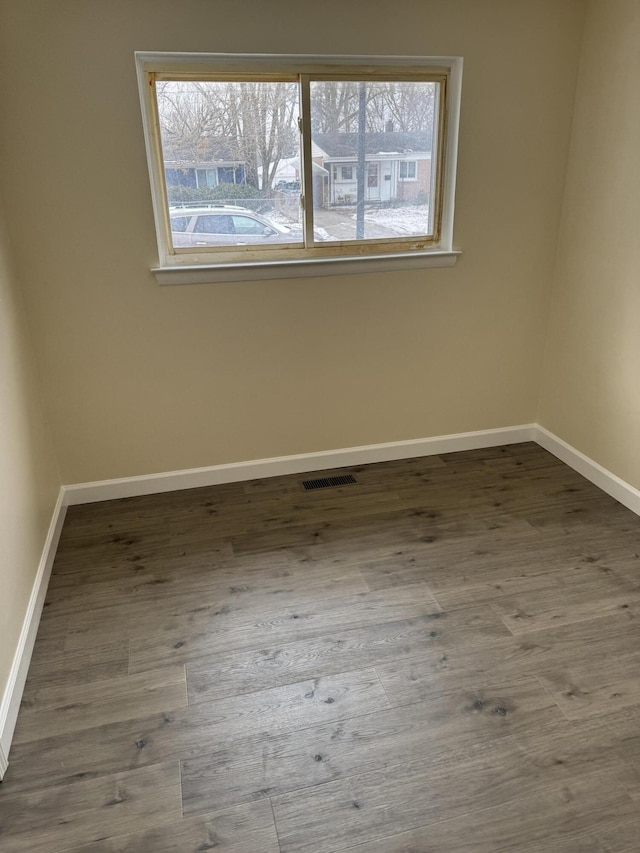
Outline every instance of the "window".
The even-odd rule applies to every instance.
[[[197,186],[200,187],[215,186],[217,183],[217,169],[196,169],[196,176]]]
[[[223,234],[233,234],[234,232],[232,216],[228,215],[201,215],[196,218],[195,224],[192,231],[196,233]]]
[[[416,161],[400,161],[400,174],[399,176],[401,180],[416,180]]]
[[[192,217],[188,216],[172,216],[171,219],[171,230],[174,232],[185,232],[190,221]]]
[[[232,267],[270,262],[281,263],[402,256],[452,253],[453,208],[461,59],[435,59],[350,57],[266,57],[226,55],[136,54],[161,269],[181,266]],[[300,192],[283,193],[282,186],[300,187]]]
[[[236,215],[232,217],[236,234],[244,235],[263,236],[273,236],[277,233],[268,226],[256,219],[252,219],[247,216],[241,215]]]

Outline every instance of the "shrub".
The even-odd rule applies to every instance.
[[[170,204],[200,203],[237,204],[260,213],[273,208],[268,192],[259,190],[247,184],[235,184],[221,183],[214,187],[204,187],[198,188],[175,185],[167,185],[168,200]]]

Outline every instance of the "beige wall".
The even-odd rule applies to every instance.
[[[40,405],[40,395],[14,273],[11,266],[3,221],[0,217],[0,547],[0,702],[4,692],[26,611],[60,483],[49,434]]]
[[[11,167],[2,177],[13,237],[64,481],[68,483],[526,423],[535,415],[584,11],[582,0],[399,0],[390,19],[388,2],[327,0],[319,6],[286,0],[135,0],[55,0],[4,0],[3,61],[0,144]],[[464,55],[465,63],[455,244],[466,253],[454,269],[240,284],[159,287],[149,273],[156,251],[133,56],[134,50]]]
[[[636,0],[593,0],[589,5],[568,176],[539,415],[540,423],[635,487],[640,488],[640,98],[640,3]]]

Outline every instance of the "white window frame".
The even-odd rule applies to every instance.
[[[459,57],[404,57],[202,54],[136,52],[136,62],[158,247],[159,263],[151,269],[160,283],[172,284],[313,276],[454,265],[461,252],[453,248],[453,231],[458,135],[463,60]],[[437,162],[433,171],[437,184],[438,230],[433,237],[378,241],[351,241],[349,245],[329,243],[313,246],[311,241],[303,248],[278,251],[174,252],[171,241],[158,118],[154,90],[156,75],[173,75],[197,78],[222,73],[229,75],[255,75],[255,79],[276,79],[288,74],[307,81],[335,74],[335,79],[344,79],[347,74],[356,79],[385,79],[399,79],[434,78],[440,81],[442,102],[438,120],[442,128]],[[302,161],[308,187],[312,184],[311,153],[311,120],[308,96],[302,100]],[[307,234],[312,234],[312,201],[308,198],[304,214]]]
[[[399,163],[399,173],[398,180],[404,182],[416,182],[418,179],[418,162],[415,160],[400,160]],[[413,176],[402,175],[402,167],[405,166],[405,171],[409,172],[408,171],[408,166],[413,164]]]

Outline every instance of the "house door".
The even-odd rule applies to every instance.
[[[378,201],[380,197],[380,189],[379,166],[378,162],[371,162],[367,164],[367,177],[366,200]]]
[[[392,197],[392,162],[382,162],[380,165],[380,199],[383,201],[389,201]]]

